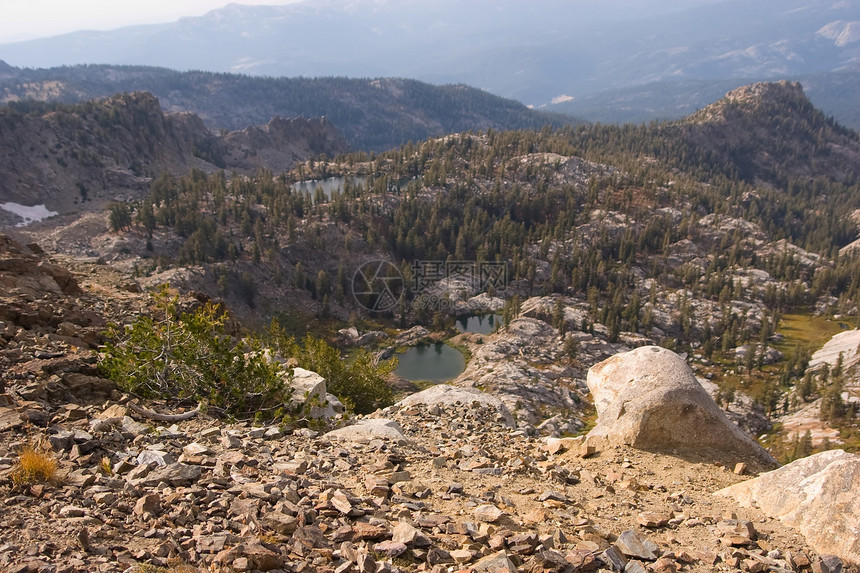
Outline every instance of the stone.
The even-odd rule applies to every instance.
[[[69,505],[63,507],[59,510],[58,515],[63,518],[75,518],[84,516],[86,512],[83,508],[75,506]]]
[[[154,486],[163,481],[173,486],[187,486],[196,482],[199,478],[203,470],[198,466],[194,466],[181,463],[173,463],[169,465],[155,469],[139,480],[140,485],[149,486]]]
[[[298,528],[298,520],[293,516],[278,512],[269,512],[261,518],[261,524],[265,527],[281,534],[291,534]]]
[[[821,568],[823,572],[830,573],[842,573],[844,566],[843,562],[838,556],[830,555],[820,555],[820,561],[815,563]]]
[[[587,443],[584,436],[562,438],[548,437],[544,440],[548,452],[553,455],[569,451],[580,457],[585,458],[593,456],[596,452],[596,447],[592,444]]]
[[[138,465],[145,465],[150,464],[163,467],[176,462],[176,458],[169,453],[161,450],[145,450],[138,455],[137,460]]]
[[[474,555],[472,551],[466,549],[452,550],[450,554],[455,563],[462,564],[468,563],[474,559]]]
[[[476,507],[473,511],[474,518],[481,522],[492,523],[498,521],[504,514],[504,512],[492,504],[484,504]]]
[[[654,528],[662,527],[668,524],[670,517],[666,514],[655,512],[642,512],[637,517],[637,523],[643,527]]]
[[[839,450],[829,450],[793,462],[781,468],[761,475],[756,478],[719,490],[715,494],[734,499],[743,507],[757,507],[766,515],[777,519],[800,532],[814,550],[820,554],[832,554],[852,563],[860,564],[860,532],[856,516],[860,514],[860,497],[856,496],[860,488],[860,456]]]
[[[113,492],[102,492],[93,494],[93,500],[97,503],[101,505],[110,505],[117,500],[117,495]]]
[[[13,408],[0,407],[0,432],[3,432],[7,430],[20,428],[24,423],[24,421],[17,410]]]
[[[419,530],[408,523],[409,522],[401,521],[396,524],[392,530],[392,541],[396,543],[402,543],[408,546],[415,547],[425,546],[429,545],[429,541],[425,535]]]
[[[474,388],[465,388],[457,387],[446,384],[436,384],[427,389],[409,396],[398,402],[398,406],[404,407],[422,404],[430,406],[437,405],[450,406],[459,403],[465,405],[471,405],[475,403],[491,407],[499,412],[507,426],[514,427],[515,423],[514,419],[506,405],[498,398]]]
[[[136,503],[134,509],[134,514],[141,517],[157,516],[161,509],[161,499],[159,494],[153,493],[139,498]]]
[[[387,540],[378,543],[373,546],[373,551],[384,554],[390,558],[397,557],[408,551],[408,546],[404,543],[391,540]]]
[[[626,530],[619,535],[614,544],[622,554],[628,557],[642,559],[650,561],[656,560],[659,555],[659,547],[653,542],[642,536],[633,530]]]
[[[190,456],[196,456],[210,453],[210,449],[206,446],[197,442],[193,442],[183,447],[183,454]]]
[[[810,566],[810,561],[808,557],[804,553],[795,551],[787,551],[786,554],[786,560],[792,569],[796,570],[804,568]]]
[[[242,543],[234,547],[220,551],[213,562],[223,566],[228,566],[235,569],[234,563],[240,560],[238,564],[246,570],[251,570],[268,571],[279,568],[282,564],[282,560],[278,554],[256,542]]]
[[[724,546],[735,547],[742,547],[752,545],[757,537],[757,533],[752,523],[744,520],[730,519],[721,520],[717,525],[717,532],[721,534],[720,541]]]
[[[299,406],[306,404],[312,405],[306,416],[312,419],[328,419],[343,411],[343,405],[327,392],[326,380],[320,374],[296,366],[292,371],[292,375],[289,379],[289,384],[293,391],[292,398],[292,405]]]
[[[675,561],[669,558],[661,557],[654,562],[651,567],[653,573],[677,573],[678,567]]]
[[[345,515],[349,514],[353,508],[348,496],[341,490],[337,490],[328,502],[342,514]]]
[[[716,461],[739,457],[767,468],[776,467],[776,462],[766,451],[729,420],[699,383],[687,363],[679,356],[670,350],[654,346],[644,346],[631,351],[615,355],[593,366],[587,373],[587,384],[592,393],[598,416],[597,425],[587,434],[587,441],[592,444],[625,445],[650,451],[688,454]]]
[[[238,536],[228,533],[210,535],[201,535],[194,538],[196,551],[200,553],[218,553],[225,549],[228,545],[235,545],[239,540]]]
[[[441,564],[447,564],[455,562],[449,552],[439,547],[433,547],[427,551],[426,561],[429,565],[433,566]]]
[[[355,442],[367,444],[373,440],[379,439],[405,445],[408,441],[402,432],[402,428],[395,421],[387,419],[361,419],[355,424],[341,428],[327,433],[324,437],[329,439]]]
[[[612,571],[623,572],[627,564],[627,560],[620,550],[614,545],[609,547],[600,554],[600,558]]]
[[[74,444],[74,433],[67,430],[62,430],[54,434],[49,435],[48,439],[53,451],[63,451],[71,449]]]
[[[381,525],[375,525],[370,523],[358,522],[353,525],[353,537],[354,541],[377,540],[381,539],[385,537],[390,537],[391,533],[387,528]]]
[[[356,565],[359,573],[377,573],[378,566],[377,562],[371,556],[366,553],[361,553],[363,554],[359,554],[356,560]]]

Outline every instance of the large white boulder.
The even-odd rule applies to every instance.
[[[778,519],[801,533],[813,549],[821,554],[832,554],[852,563],[860,565],[860,464],[860,456],[848,453],[842,450],[831,450],[797,460],[779,469],[763,474],[756,478],[717,491],[716,495],[732,498],[744,507],[758,507],[764,514]]]
[[[654,346],[645,346],[609,358],[593,366],[587,374],[587,384],[592,394],[598,415],[597,425],[588,435],[588,442],[599,446],[601,442],[611,444],[623,444],[644,450],[667,452],[729,462],[743,460],[761,467],[772,468],[777,464],[766,451],[728,419],[696,379],[692,371],[683,359],[670,350]]]

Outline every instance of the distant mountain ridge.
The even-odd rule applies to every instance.
[[[463,85],[435,86],[414,80],[391,78],[368,79],[330,78],[273,78],[205,72],[180,72],[156,67],[92,65],[31,70],[0,65],[0,103],[30,99],[70,103],[110,96],[119,92],[147,91],[155,95],[166,112],[194,112],[212,129],[238,130],[268,122],[273,116],[310,118],[325,116],[345,138],[353,150],[383,151],[408,142],[451,133],[478,130],[536,129],[548,124],[559,125],[575,122],[571,117],[531,110],[519,102],[509,100]]]
[[[647,123],[651,121],[673,120],[685,117],[723,97],[729,91],[754,82],[746,77],[737,79],[663,81],[619,89],[609,90],[574,100],[566,101],[546,107],[558,113],[566,113],[586,120],[607,123]],[[785,78],[802,84],[806,94],[815,106],[838,120],[841,124],[860,131],[860,108],[857,104],[856,94],[860,91],[860,72],[840,71]]]
[[[529,3],[512,0],[437,1],[308,0],[281,6],[245,6],[234,3],[200,17],[184,18],[169,24],[131,27],[107,32],[79,32],[51,38],[0,45],[0,58],[15,66],[46,67],[87,63],[154,65],[181,70],[204,70],[276,76],[408,77],[437,84],[464,83],[538,107],[566,97],[579,98],[602,91],[659,82],[744,78],[748,81],[779,79],[816,73],[857,70],[860,63],[860,4],[833,0],[655,0],[648,3],[545,0]]]

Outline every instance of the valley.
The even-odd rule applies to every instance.
[[[700,370],[715,382],[718,397],[737,396],[752,431],[767,432],[769,418],[821,396],[831,380],[801,399],[794,391],[811,355],[827,339],[824,334],[811,345],[805,328],[835,315],[841,327],[826,326],[829,333],[854,326],[857,314],[852,276],[856,265],[847,250],[858,233],[854,220],[843,215],[856,209],[859,146],[855,135],[813,109],[797,84],[784,83],[742,87],[682,122],[651,127],[587,126],[537,132],[469,132],[413,144],[377,155],[362,152],[300,162],[281,175],[266,170],[231,176],[211,164],[183,176],[181,167],[153,178],[157,164],[145,167],[151,174],[148,194],[138,183],[127,201],[113,202],[107,212],[85,210],[73,225],[57,224],[64,216],[14,229],[18,235],[54,251],[80,256],[97,256],[133,276],[146,289],[165,282],[221,300],[248,326],[262,329],[272,318],[335,341],[335,331],[352,325],[372,349],[390,347],[393,333],[420,324],[429,329],[422,341],[451,337],[456,317],[496,311],[502,324],[497,335],[460,335],[471,356],[464,373],[444,376],[500,393],[533,426],[561,414],[571,417],[562,433],[582,427],[577,413],[588,398],[582,380],[591,364],[625,349],[655,342],[687,353]],[[397,286],[388,300],[360,298],[377,295],[380,285],[356,283],[359,268],[380,260]],[[59,207],[61,192],[37,199]],[[329,177],[330,188],[314,187]]]
[[[657,553],[623,554],[643,570],[666,571],[825,569],[827,552],[812,548],[779,522],[709,494],[770,466],[770,455],[782,464],[836,447],[857,453],[860,379],[856,370],[860,262],[856,250],[860,204],[860,138],[815,108],[796,82],[747,85],[680,121],[646,125],[549,125],[538,130],[477,127],[409,142],[387,151],[347,150],[336,120],[272,120],[266,127],[214,134],[193,114],[165,114],[154,96],[138,92],[80,104],[35,104],[2,110],[3,201],[42,206],[59,214],[28,223],[8,209],[1,214],[4,243],[1,357],[4,366],[0,477],[10,507],[75,521],[89,541],[66,539],[51,551],[90,565],[105,555],[104,567],[204,563],[227,570],[377,570],[436,570],[474,566],[503,549],[514,570],[555,571],[621,570],[611,549],[629,528],[661,535]],[[592,374],[599,365],[647,349],[679,357],[724,415],[770,453],[688,454],[554,440],[582,436],[598,426]],[[242,393],[241,410],[207,390],[146,393],[107,375],[105,353],[131,339],[108,335],[107,324],[144,324],[143,334],[190,333],[208,349],[190,362],[202,384],[247,384],[215,370],[246,362],[269,376],[261,356],[274,356],[303,375],[302,399],[279,408],[278,384]],[[67,490],[12,483],[14,449],[41,428],[75,487],[89,488],[81,509]],[[448,386],[393,372],[393,358],[422,349],[454,352],[465,364],[433,382],[448,382],[460,403],[408,403],[420,390],[446,393]],[[146,395],[148,407],[171,413],[210,407],[207,416],[149,433],[132,423],[134,394]],[[373,437],[344,446],[326,432],[347,422],[374,424],[395,417],[405,437]],[[167,282],[175,293],[177,323],[149,297]],[[473,316],[493,316],[494,328],[461,333],[456,322]],[[428,531],[405,537],[392,533],[401,519]],[[0,547],[2,563],[28,571],[12,549]],[[140,377],[132,352],[124,356],[127,377]],[[50,525],[40,522],[29,535],[42,544]],[[140,460],[161,456],[176,475]],[[52,424],[70,433],[50,443]],[[470,511],[448,525],[438,516]],[[541,494],[548,480],[562,491]],[[15,533],[16,547],[29,544],[24,534]]]

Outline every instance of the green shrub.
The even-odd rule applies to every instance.
[[[341,356],[341,352],[320,339],[307,334],[299,345],[293,337],[286,335],[277,322],[273,322],[270,331],[273,346],[277,347],[283,356],[293,357],[300,367],[316,372],[326,379],[327,390],[345,404],[348,409],[359,414],[366,414],[393,403],[393,393],[386,380],[397,366],[397,359],[378,361],[372,353],[365,349],[360,349],[347,359]]]
[[[208,303],[191,313],[178,313],[178,298],[164,286],[154,297],[157,317],[141,316],[126,327],[113,326],[109,333],[110,340],[100,360],[100,370],[125,390],[143,397],[156,397],[176,399],[191,399],[206,404],[209,409],[237,418],[243,418],[255,415],[257,419],[275,417],[281,414],[284,404],[288,404],[290,391],[279,364],[268,359],[259,339],[247,339],[238,345],[225,330],[226,316],[216,304]]]

